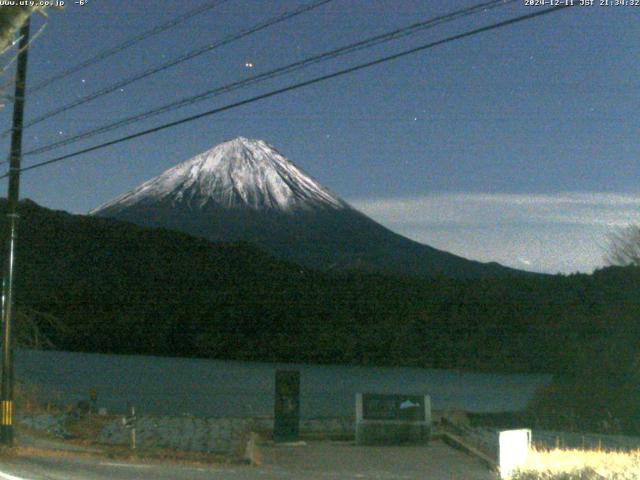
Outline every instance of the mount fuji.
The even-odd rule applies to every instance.
[[[408,239],[389,230],[358,211],[307,175],[266,142],[240,137],[221,144],[169,170],[90,212],[91,215],[110,217],[144,226],[160,227],[183,232],[218,242],[232,242],[245,241],[256,245],[277,257],[319,269],[354,269],[392,273],[427,275],[442,274],[459,278],[514,275],[525,273],[493,263],[481,263],[463,258]]]

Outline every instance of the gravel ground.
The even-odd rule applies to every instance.
[[[365,447],[346,442],[312,442],[298,446],[271,446],[261,447],[264,463],[262,468],[267,472],[287,472],[282,478],[329,479],[352,479],[411,480],[415,479],[444,480],[496,480],[498,476],[475,458],[458,451],[439,441],[433,441],[427,446],[405,446]]]
[[[372,447],[358,446],[351,442],[320,441],[300,442],[293,444],[278,444],[268,443],[259,445],[261,465],[256,467],[218,465],[214,467],[195,470],[173,466],[163,468],[150,465],[127,465],[121,462],[73,459],[73,448],[61,448],[60,443],[68,443],[61,440],[38,439],[23,435],[19,440],[19,444],[66,450],[71,456],[57,458],[23,457],[20,461],[5,463],[12,475],[21,474],[26,478],[37,480],[51,478],[53,473],[61,478],[90,480],[117,479],[127,480],[152,478],[193,479],[230,479],[235,478],[267,480],[304,478],[310,480],[343,479],[400,480],[424,479],[437,480],[497,480],[497,475],[491,471],[476,458],[456,450],[437,440],[425,446],[396,446]],[[20,418],[21,424],[61,437],[68,433],[64,426],[68,416],[43,414]]]
[[[172,464],[142,463],[95,458],[51,457],[25,457],[0,459],[0,477],[39,480],[61,479],[72,480],[251,480],[354,480],[359,479],[382,480],[497,480],[497,476],[475,459],[436,441],[427,446],[419,447],[358,447],[353,445],[330,442],[313,442],[296,446],[263,446],[264,465],[256,467],[241,465],[216,465],[188,466]]]

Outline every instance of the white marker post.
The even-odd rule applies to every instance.
[[[499,431],[499,468],[501,478],[506,479],[510,477],[515,469],[525,464],[531,445],[531,429],[521,429],[517,430]]]

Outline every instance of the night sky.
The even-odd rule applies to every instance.
[[[384,225],[411,238],[466,257],[540,271],[555,272],[591,271],[602,264],[607,231],[640,219],[640,61],[640,6],[598,6],[579,6],[431,49],[359,72],[265,100],[23,174],[21,195],[48,207],[82,214],[182,161],[236,136],[262,138],[331,190]],[[335,0],[327,5],[208,53],[25,130],[24,149],[28,151],[70,135],[377,34],[481,2],[441,0]],[[115,82],[306,3],[311,0],[228,0],[215,8],[27,97],[26,120],[33,118]],[[47,24],[30,48],[28,85],[33,85],[135,35],[157,26],[199,5],[205,1],[165,0],[150,1],[90,0],[82,7],[70,0],[65,9],[33,20],[32,35]],[[362,62],[535,10],[523,0],[246,89],[210,99],[47,154],[24,156],[24,166]],[[0,111],[2,131],[10,127],[11,104]],[[3,83],[11,82],[12,68],[3,73]],[[4,66],[15,52],[8,52],[1,59]],[[8,140],[1,146],[8,152]]]

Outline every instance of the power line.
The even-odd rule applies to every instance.
[[[570,5],[563,5],[528,14],[452,36],[398,53],[315,78],[279,89],[247,99],[155,127],[91,147],[22,168],[22,172],[61,161],[86,153],[130,140],[176,126],[219,113],[283,93],[294,90],[330,79],[393,60],[421,51],[474,35],[506,26],[557,11],[572,6]],[[5,178],[4,174],[0,179]]]
[[[439,46],[478,34],[497,29],[568,8],[573,6],[569,4],[549,8],[496,23],[459,34],[448,37],[444,39],[426,44],[397,53],[305,81],[291,85],[224,106],[145,130],[97,145],[28,166],[23,168],[19,171],[27,171],[63,161],[80,155],[101,149],[186,123],[210,116],[261,100],[351,73]],[[6,178],[9,174],[3,174],[0,179]]]
[[[40,123],[55,116],[125,87],[133,83],[166,70],[218,48],[248,36],[252,34],[327,4],[334,0],[316,0],[316,1],[302,6],[296,9],[271,18],[263,22],[257,24],[236,34],[230,35],[218,42],[200,47],[165,63],[147,70],[111,85],[56,109],[45,113],[26,123],[22,128],[25,129]],[[0,136],[2,138],[11,132],[11,130],[6,130]]]
[[[301,69],[313,64],[319,63],[407,36],[441,24],[511,3],[518,0],[493,0],[488,2],[420,22],[357,42],[299,61],[220,87],[215,88],[196,95],[187,97],[148,111],[134,115],[100,127],[87,130],[44,146],[27,151],[25,155],[41,154],[100,134],[108,132],[133,123],[150,118],[157,115],[199,102],[216,96],[263,82]]]
[[[124,50],[144,40],[174,27],[192,18],[216,7],[230,0],[213,0],[195,8],[180,16],[133,37],[114,47],[103,51],[88,59],[70,68],[48,78],[30,88],[30,94],[42,89],[57,81],[58,81],[89,66],[99,62]]]

